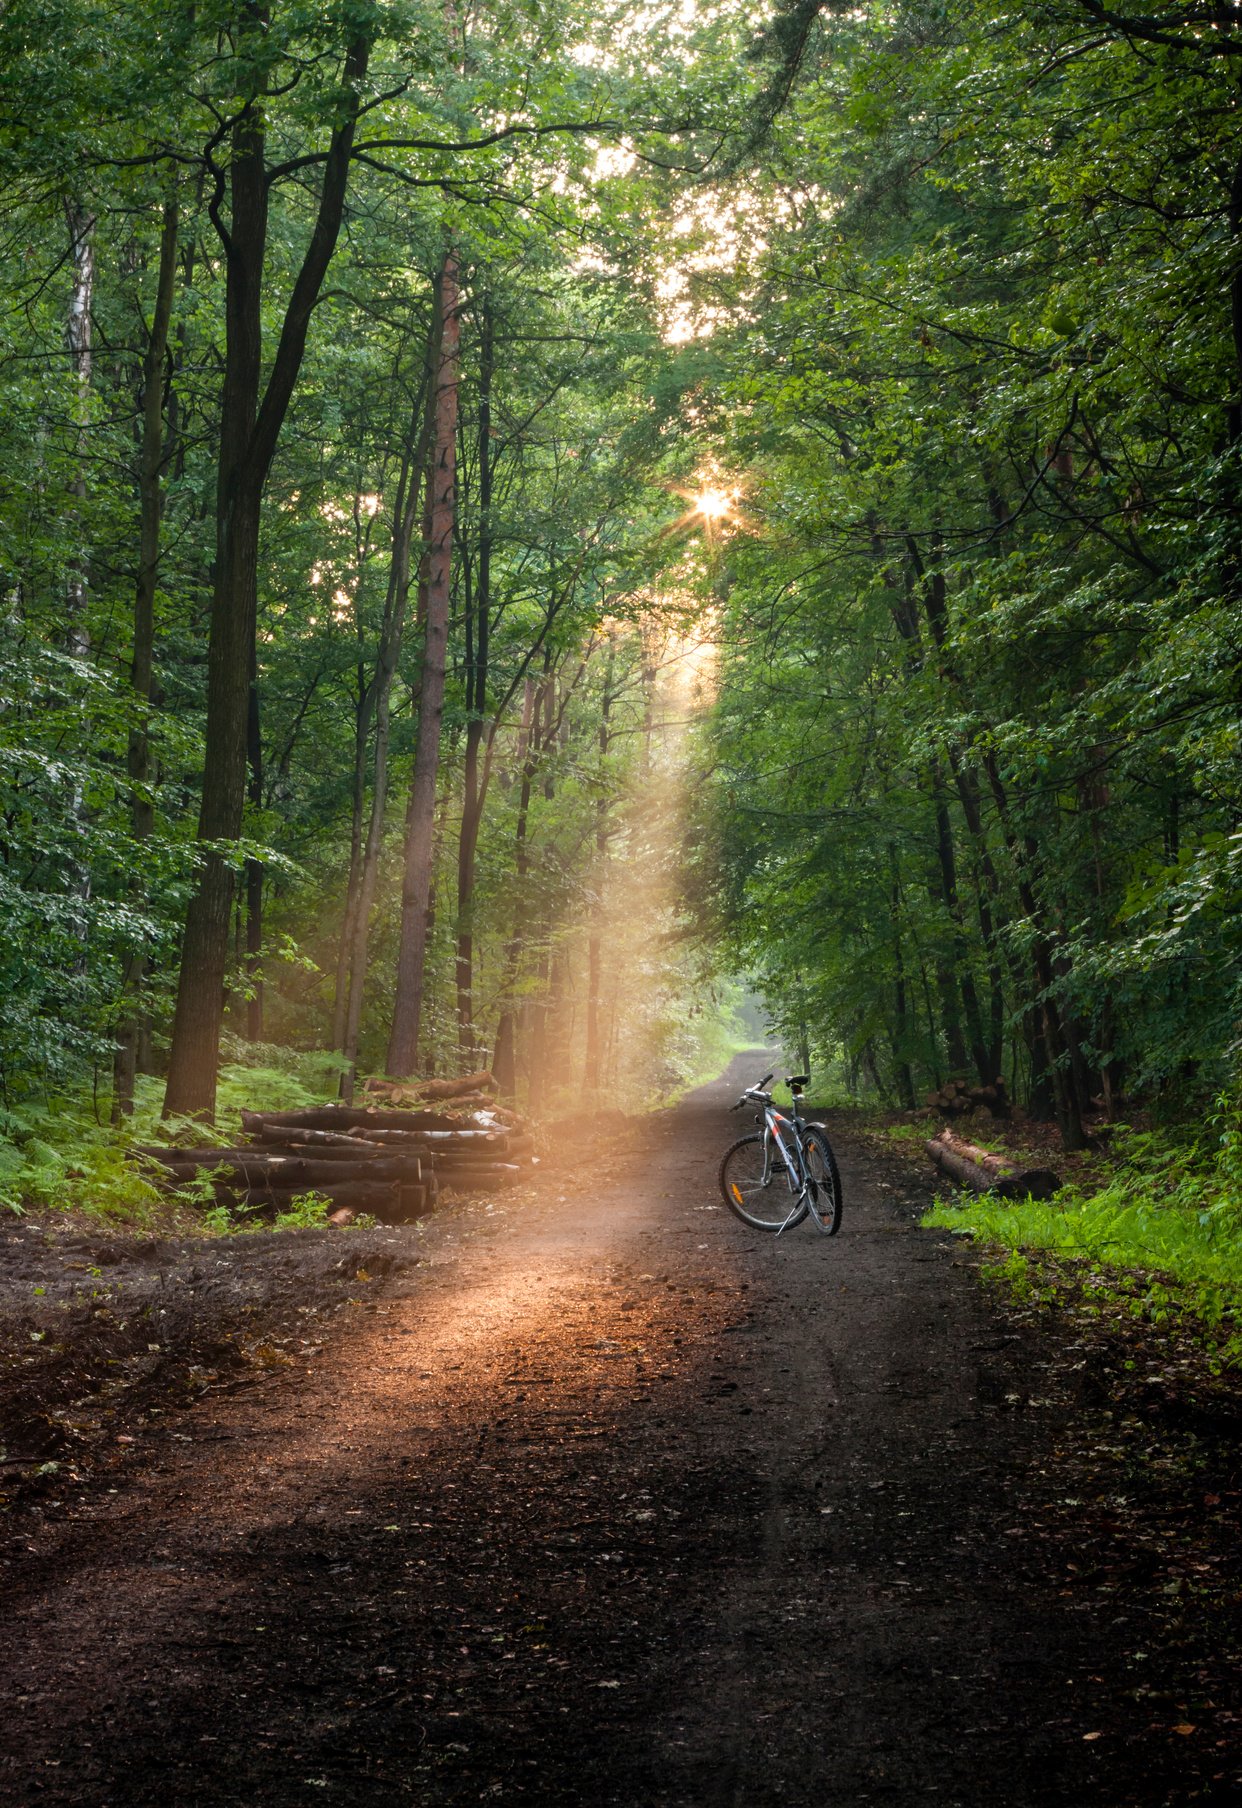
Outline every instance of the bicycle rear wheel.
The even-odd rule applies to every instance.
[[[764,1138],[760,1132],[738,1139],[725,1153],[719,1171],[719,1182],[722,1196],[729,1209],[744,1223],[757,1230],[773,1232],[798,1224],[807,1215],[808,1205],[790,1192],[783,1163],[775,1153],[770,1161],[765,1159]]]
[[[803,1149],[808,1176],[814,1184],[816,1193],[815,1210],[825,1234],[836,1235],[840,1227],[842,1211],[842,1189],[837,1163],[826,1134],[820,1126],[810,1126],[803,1133]]]

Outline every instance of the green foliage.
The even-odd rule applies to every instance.
[[[288,1209],[278,1213],[270,1220],[251,1210],[235,1209],[225,1205],[211,1205],[202,1215],[202,1227],[212,1235],[254,1234],[259,1232],[322,1228],[331,1206],[331,1200],[313,1190],[292,1197]],[[354,1221],[355,1228],[372,1228],[376,1221],[365,1214]],[[209,1185],[206,1196],[210,1196]]]
[[[161,1196],[130,1159],[129,1136],[98,1121],[88,1099],[78,1098],[42,1107],[28,1102],[19,1110],[0,1110],[0,1205],[16,1213],[32,1208],[48,1211],[78,1211],[105,1221],[123,1221],[139,1225],[152,1222]]]
[[[239,1043],[247,1062],[231,1062],[221,1070],[217,1126],[161,1118],[162,1084],[153,1076],[140,1077],[132,1120],[118,1128],[104,1121],[99,1100],[84,1094],[63,1095],[41,1104],[28,1100],[18,1109],[0,1110],[0,1206],[13,1210],[69,1211],[108,1221],[150,1224],[168,1196],[159,1192],[133,1153],[133,1145],[175,1142],[208,1147],[240,1136],[242,1109],[295,1109],[329,1101],[337,1095],[340,1060],[319,1052],[304,1054],[262,1046],[257,1051]],[[213,1199],[210,1174],[177,1189],[177,1197],[195,1208]],[[258,1054],[279,1061],[279,1066],[250,1065]]]
[[[1000,1262],[987,1265],[984,1271],[1022,1297],[1031,1297],[1031,1279],[1023,1252],[1039,1250],[1092,1266],[1094,1288],[1101,1297],[1124,1298],[1125,1309],[1156,1320],[1184,1312],[1226,1338],[1223,1360],[1242,1361],[1242,1193],[1239,1189],[1235,1145],[1227,1134],[1214,1147],[1211,1140],[1118,1130],[1115,1165],[1104,1185],[1095,1188],[1065,1187],[1050,1202],[995,1200],[985,1196],[939,1203],[923,1220],[930,1225],[971,1233],[982,1242],[1009,1252]],[[1230,1102],[1227,1121],[1236,1126],[1236,1103]]]
[[[732,543],[722,591],[726,646],[703,793],[704,920],[724,930],[790,1039],[806,1029],[822,1060],[840,1047],[856,1087],[905,1106],[952,1074],[1008,1082],[1073,1138],[1094,1097],[1159,1096],[1175,1111],[1200,1111],[1227,1076],[1242,1003],[1238,851],[1240,382],[1227,290],[1234,93],[1228,62],[1193,47],[1142,48],[1073,5],[1054,3],[1002,20],[986,6],[835,9],[799,47],[799,80],[774,126],[771,171],[741,204],[766,213],[761,245],[704,293],[737,324],[718,332],[713,395],[752,530]]]

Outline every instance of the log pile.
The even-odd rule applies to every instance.
[[[170,1187],[211,1175],[212,1199],[235,1210],[274,1213],[287,1209],[296,1196],[313,1191],[331,1201],[331,1222],[342,1223],[363,1211],[387,1223],[408,1222],[434,1210],[441,1188],[461,1191],[504,1188],[519,1180],[535,1161],[534,1139],[516,1113],[491,1105],[488,1089],[496,1085],[489,1074],[382,1090],[370,1082],[370,1096],[385,1100],[399,1093],[413,1108],[383,1102],[365,1106],[325,1105],[290,1111],[242,1111],[242,1126],[248,1141],[235,1146],[205,1149],[147,1146],[136,1151]]]
[[[1059,1177],[1051,1170],[1039,1168],[1020,1169],[1009,1159],[961,1139],[947,1128],[924,1144],[927,1153],[938,1168],[959,1184],[973,1191],[1010,1199],[1024,1198],[1045,1199],[1052,1197],[1060,1185]]]
[[[1008,1120],[1012,1114],[1012,1107],[1004,1079],[1000,1078],[986,1086],[973,1086],[961,1079],[948,1080],[939,1090],[924,1095],[927,1108],[949,1117],[962,1115],[980,1107],[988,1109],[994,1118]]]

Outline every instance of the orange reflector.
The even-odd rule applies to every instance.
[[[736,1202],[739,1204],[743,1204],[743,1195],[736,1183],[731,1183],[731,1191]]]

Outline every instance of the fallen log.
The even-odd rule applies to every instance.
[[[513,1129],[526,1129],[529,1121],[515,1111],[490,1099],[482,1109],[501,1123]]]
[[[302,1140],[304,1133],[294,1131],[284,1133],[288,1140],[258,1145],[264,1151],[335,1165],[355,1166],[370,1172],[374,1163],[400,1158],[406,1155],[417,1156],[426,1150],[426,1143],[412,1141],[407,1145],[382,1145],[366,1141],[351,1142],[348,1138],[342,1139],[341,1146],[326,1146],[316,1143],[307,1143]]]
[[[453,1119],[440,1112],[399,1110],[380,1107],[363,1107],[340,1105],[326,1105],[287,1111],[255,1112],[242,1110],[242,1124],[249,1134],[260,1134],[263,1126],[278,1126],[282,1128],[304,1128],[331,1131],[381,1129],[453,1129],[458,1127]]]
[[[258,1161],[274,1158],[276,1152],[244,1145],[210,1148],[144,1145],[135,1147],[134,1153],[148,1163],[205,1166],[224,1164],[240,1159],[252,1159]]]
[[[473,1128],[456,1127],[449,1129],[416,1130],[384,1129],[366,1132],[366,1140],[387,1147],[414,1145],[430,1150],[458,1146],[482,1149],[507,1145],[509,1139],[505,1133]]]
[[[360,1132],[320,1130],[305,1126],[296,1128],[296,1138],[299,1143],[310,1144],[320,1149],[343,1149],[347,1151],[357,1151],[368,1147],[368,1139]],[[267,1122],[261,1122],[250,1131],[262,1143],[284,1143],[290,1135],[290,1128],[286,1125]],[[259,1114],[243,1113],[243,1117],[254,1117]]]
[[[192,1181],[204,1173],[217,1172],[223,1181],[238,1177],[248,1184],[263,1183],[283,1189],[321,1190],[348,1182],[363,1181],[369,1184],[389,1180],[421,1180],[422,1157],[411,1153],[390,1154],[363,1152],[355,1162],[325,1161],[318,1152],[311,1160],[292,1154],[238,1152],[203,1162],[163,1159],[157,1162],[163,1176],[177,1183]]]
[[[389,1097],[400,1103],[419,1099],[434,1100],[450,1100],[478,1093],[489,1093],[497,1091],[497,1083],[490,1070],[481,1070],[455,1079],[440,1079],[397,1081],[376,1077],[369,1078],[363,1082],[363,1089],[369,1093]]]
[[[935,1165],[957,1182],[978,1193],[1012,1199],[1030,1197],[1043,1200],[1052,1197],[1061,1184],[1059,1178],[1052,1170],[1037,1168],[1021,1170],[1006,1157],[990,1152],[956,1137],[948,1130],[925,1142],[925,1150]]]

